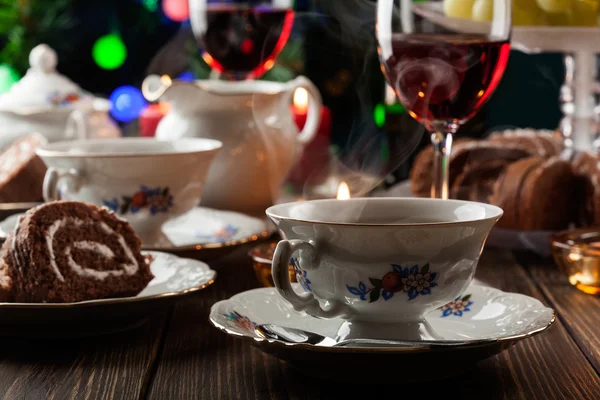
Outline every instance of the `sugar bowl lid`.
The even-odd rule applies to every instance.
[[[13,85],[9,91],[0,96],[0,110],[11,111],[18,113],[23,112],[47,111],[53,109],[64,107],[69,108],[85,96],[80,87],[70,80],[56,71],[57,61],[57,53],[47,45],[41,43],[32,50],[29,57],[30,67],[24,77],[18,82]]]

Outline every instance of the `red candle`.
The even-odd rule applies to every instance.
[[[319,127],[313,140],[304,147],[303,153],[300,159],[289,176],[288,181],[293,184],[299,186],[304,185],[310,178],[310,184],[320,184],[327,178],[329,162],[329,152],[331,131],[332,125],[330,109],[324,106],[321,109],[321,118]],[[296,124],[300,132],[304,127],[307,121],[308,105],[308,94],[305,89],[301,88],[296,90],[294,97],[294,103],[291,108],[292,113]]]
[[[154,137],[156,132],[157,127],[159,123],[162,119],[166,113],[166,104],[160,103],[158,104],[152,104],[145,108],[142,112],[140,116],[139,121],[140,135],[143,137]]]

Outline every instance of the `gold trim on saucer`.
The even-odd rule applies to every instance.
[[[232,331],[218,323],[212,319],[210,319],[211,324],[220,330],[235,337],[238,337],[249,342],[258,347],[264,347],[265,342],[281,349],[288,349],[291,347],[312,352],[324,352],[369,353],[394,353],[444,351],[460,351],[460,350],[490,346],[498,344],[514,344],[521,340],[532,337],[548,329],[556,321],[556,315],[554,310],[552,310],[552,317],[546,326],[523,334],[503,338],[489,339],[490,340],[480,339],[476,340],[476,344],[471,344],[467,343],[457,346],[437,347],[425,346],[416,348],[404,347],[329,347],[300,343],[288,343],[278,340],[255,337],[251,337]]]

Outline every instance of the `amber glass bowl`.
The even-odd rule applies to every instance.
[[[271,273],[272,260],[277,242],[268,242],[257,246],[252,249],[249,254],[253,262],[253,267],[259,284],[265,287],[273,287],[274,285]],[[289,274],[291,282],[296,282],[295,272],[293,267],[290,263],[289,268]]]
[[[568,277],[570,283],[583,292],[594,295],[600,295],[600,229],[581,229],[566,231],[555,234],[550,237],[553,257],[558,265]]]

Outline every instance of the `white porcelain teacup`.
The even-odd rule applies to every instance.
[[[272,271],[274,282],[280,294],[292,304],[297,311],[304,311],[315,317],[328,318],[340,317],[346,320],[338,333],[340,339],[357,338],[412,340],[437,338],[424,321],[424,315],[461,295],[473,279],[478,261],[489,232],[503,214],[500,208],[490,205],[465,201],[412,198],[362,198],[344,201],[336,200],[320,200],[276,205],[267,210],[267,214],[276,226],[283,238],[279,243],[274,254]],[[290,258],[297,269],[297,279],[307,293],[300,295],[294,291],[289,280],[288,263]]]
[[[69,200],[85,202],[107,207],[129,222],[145,244],[153,245],[162,238],[161,227],[167,221],[188,212],[199,203],[209,168],[222,145],[219,141],[206,139],[190,138],[169,141],[141,138],[101,139],[82,141],[67,141],[57,142],[41,147],[37,152],[49,167],[44,184],[44,197],[46,201]]]

